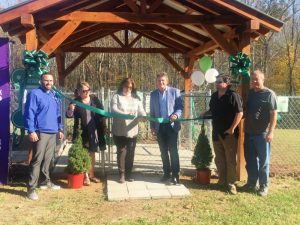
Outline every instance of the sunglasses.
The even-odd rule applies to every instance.
[[[87,93],[91,90],[89,89],[85,90],[81,90],[82,93]]]
[[[214,82],[217,84],[226,83],[224,81],[218,81]]]

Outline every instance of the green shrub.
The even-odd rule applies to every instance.
[[[194,150],[194,154],[192,159],[191,161],[194,166],[195,164],[196,169],[199,170],[205,170],[209,169],[210,166],[213,158],[212,150],[210,146],[208,138],[205,131],[204,122],[201,127],[201,129],[200,133],[198,137],[197,143]]]
[[[69,150],[68,157],[68,164],[66,169],[67,173],[72,174],[77,174],[87,172],[90,170],[91,166],[91,159],[87,149],[83,147],[81,133],[82,131],[80,130],[74,143]]]

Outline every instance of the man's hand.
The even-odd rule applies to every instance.
[[[176,114],[172,114],[169,118],[171,122],[173,122],[178,118]]]
[[[233,135],[234,133],[234,129],[229,128],[229,129],[224,132],[224,134],[226,134]]]
[[[39,140],[38,136],[36,132],[33,132],[29,134],[29,141],[32,142],[37,142]]]
[[[268,132],[266,136],[266,140],[267,142],[271,142],[273,139],[273,132]]]
[[[59,140],[63,140],[64,136],[64,133],[61,131],[59,131],[58,136]]]

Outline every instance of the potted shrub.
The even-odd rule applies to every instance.
[[[81,188],[83,185],[84,178],[84,174],[88,172],[90,170],[91,166],[91,159],[87,149],[84,148],[82,142],[81,131],[79,131],[74,143],[69,150],[68,157],[68,164],[66,168],[66,172],[68,173],[68,187],[71,188]]]
[[[195,145],[194,153],[193,157],[191,161],[193,165],[195,165],[197,171],[196,172],[196,181],[201,184],[208,184],[210,183],[210,179],[211,173],[210,167],[213,157],[212,150],[210,146],[208,138],[205,130],[204,123],[202,123],[200,134],[199,134],[196,146]]]

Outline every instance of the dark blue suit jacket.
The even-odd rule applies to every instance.
[[[168,116],[173,115],[171,114],[176,114],[178,118],[180,118],[182,113],[183,108],[183,104],[182,99],[180,94],[180,90],[172,87],[167,87],[167,110]],[[160,113],[159,98],[159,90],[157,89],[153,91],[152,91],[150,97],[151,95],[150,102],[150,116],[153,117],[161,117]],[[176,121],[170,124],[173,128],[177,133],[180,129],[180,122]],[[150,121],[150,125],[151,129],[155,129],[157,133],[159,129],[159,123],[157,123]]]

